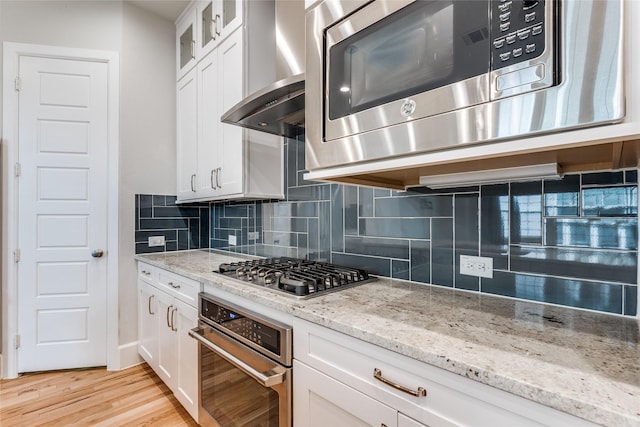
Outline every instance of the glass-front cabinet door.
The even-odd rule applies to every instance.
[[[200,45],[201,53],[203,57],[210,51],[211,51],[216,44],[215,42],[217,38],[216,27],[216,14],[214,9],[214,5],[212,1],[207,1],[202,4],[199,11],[200,37]]]
[[[218,36],[221,40],[224,39],[228,36],[237,28],[242,25],[243,12],[242,8],[244,0],[216,0],[217,5],[216,26],[216,31]]]
[[[182,18],[176,25],[176,49],[178,53],[177,56],[177,78],[178,80],[190,70],[196,64],[197,51],[198,47],[196,41],[196,13],[194,9],[191,13],[185,14]]]
[[[200,51],[200,57],[204,57],[208,53],[233,32],[237,28],[242,25],[242,6],[243,0],[209,0],[201,3],[199,7],[198,18],[199,27]]]

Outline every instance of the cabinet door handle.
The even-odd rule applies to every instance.
[[[214,184],[214,175],[216,175],[217,174],[216,169],[212,169],[211,172],[210,181],[211,187],[212,189],[216,189],[216,184]]]
[[[221,18],[219,14],[216,14],[216,17],[214,21],[215,23],[215,33],[219,36],[221,34],[220,32],[218,23]]]
[[[383,377],[380,369],[374,367],[373,378],[391,387],[408,394],[418,397],[424,397],[428,395],[426,389],[422,387],[418,387],[417,390],[413,390],[407,387],[400,385],[389,380]]]
[[[221,189],[221,186],[219,182],[219,178],[221,170],[221,168],[219,167],[217,168],[216,169],[216,188]]]
[[[174,308],[171,313],[171,330],[173,331],[177,331],[177,329],[175,326],[175,313],[179,310],[176,308]]]
[[[173,305],[171,305],[167,307],[167,316],[166,314],[167,327],[173,329],[171,324],[170,313],[173,307]]]
[[[213,40],[216,40],[216,35],[215,30],[216,20],[215,18],[211,20],[209,27],[210,34]]]
[[[195,192],[195,180],[196,174],[192,174],[191,177],[191,188],[192,192]]]
[[[191,43],[191,58],[194,59],[195,59],[195,40],[192,40]]]
[[[153,298],[154,298],[154,295],[150,295],[148,298],[148,311],[150,315],[154,315],[156,313],[152,311],[151,303]]]

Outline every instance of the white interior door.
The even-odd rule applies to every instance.
[[[18,353],[18,372],[106,365],[107,353],[107,269],[106,254],[107,240],[108,64],[100,62],[21,56],[19,62],[20,90],[19,94],[18,155],[21,170],[18,180],[18,247],[20,251],[18,270],[18,331],[20,338]],[[102,257],[95,256],[99,250],[105,251]]]

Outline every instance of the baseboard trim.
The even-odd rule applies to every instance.
[[[139,364],[144,361],[138,353],[138,340],[133,342],[129,343],[119,346],[119,366],[115,367],[109,367],[109,370],[120,370],[128,368]]]

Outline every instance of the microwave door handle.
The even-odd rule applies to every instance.
[[[189,331],[189,335],[197,340],[206,347],[213,351],[235,366],[240,369],[253,378],[264,387],[270,388],[283,382],[285,378],[285,372],[280,372],[273,375],[266,375],[262,372],[258,371],[249,365],[205,338],[202,335],[203,328],[197,327]],[[274,368],[278,366],[274,364]]]

